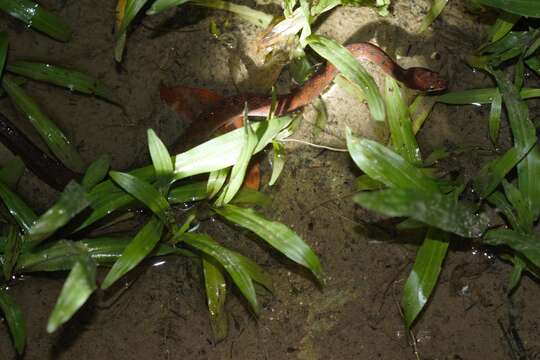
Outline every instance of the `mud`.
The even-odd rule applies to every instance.
[[[511,267],[481,249],[472,249],[470,244],[455,244],[447,259],[436,294],[414,329],[414,342],[404,326],[398,305],[403,285],[414,260],[417,244],[413,237],[403,238],[386,226],[368,223],[381,218],[354,205],[351,200],[357,170],[346,154],[315,149],[287,142],[287,164],[277,186],[262,189],[273,198],[272,206],[263,211],[271,218],[288,224],[318,252],[327,275],[327,285],[321,290],[308,275],[255,238],[218,222],[205,223],[205,230],[222,243],[255,259],[275,279],[276,294],[262,298],[263,310],[257,320],[233,291],[227,303],[231,335],[221,343],[213,344],[198,266],[186,259],[172,258],[154,260],[124,279],[114,292],[95,296],[69,324],[53,335],[46,334],[45,324],[62,285],[62,276],[26,275],[11,288],[27,319],[29,338],[25,359],[453,359],[493,359],[540,358],[538,332],[540,309],[540,286],[525,275],[511,302],[506,295]],[[146,129],[152,127],[167,144],[171,144],[186,126],[181,118],[159,102],[159,85],[204,87],[226,95],[242,91],[268,92],[276,69],[257,69],[260,62],[251,51],[259,29],[231,15],[216,11],[200,13],[202,19],[187,19],[193,24],[156,35],[155,29],[175,15],[175,11],[141,19],[130,32],[125,60],[119,68],[113,62],[114,1],[46,1],[41,2],[66,18],[74,26],[73,40],[64,45],[26,28],[5,15],[0,15],[0,28],[9,30],[11,40],[10,58],[26,58],[49,61],[93,73],[114,89],[124,108],[32,81],[26,88],[76,144],[85,160],[90,161],[105,151],[113,155],[113,168],[123,170],[147,163]],[[479,45],[484,18],[470,13],[460,1],[451,2],[432,28],[421,36],[415,33],[431,2],[395,0],[391,17],[382,18],[369,8],[339,8],[323,18],[316,31],[343,42],[375,41],[406,66],[426,66],[442,72],[450,81],[452,90],[492,85],[483,74],[471,72],[462,59]],[[437,148],[455,149],[474,146],[494,151],[487,134],[487,108],[437,106],[418,137],[424,157]],[[305,110],[306,118],[294,138],[344,148],[344,125],[350,126],[356,134],[380,140],[387,138],[384,129],[370,120],[367,108],[334,85],[323,97],[329,113],[328,125],[320,135],[313,132],[314,110],[310,106]],[[27,173],[18,188],[23,197],[40,212],[52,203],[56,194]],[[472,176],[486,159],[475,152],[465,152],[442,162],[445,169]],[[15,359],[5,324],[0,325],[0,359]],[[208,31],[211,20],[227,24],[225,41],[216,38]],[[0,111],[13,119],[17,119],[7,100],[1,99]],[[263,159],[264,184],[269,178],[267,155]],[[367,66],[379,83],[383,78],[378,69]],[[12,156],[0,146],[1,163]],[[259,4],[259,8],[276,12],[275,5]],[[508,128],[503,128],[503,137],[508,145]]]

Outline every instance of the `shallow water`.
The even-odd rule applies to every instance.
[[[292,226],[319,254],[328,278],[323,291],[304,273],[256,239],[220,223],[211,221],[202,225],[217,240],[255,259],[274,278],[276,289],[274,297],[264,297],[260,319],[255,319],[235,294],[228,299],[230,334],[226,341],[213,345],[198,267],[186,259],[171,258],[154,260],[130,275],[113,291],[95,296],[69,324],[52,336],[44,328],[62,284],[62,276],[26,276],[11,287],[26,316],[30,340],[24,359],[375,359],[415,359],[415,347],[421,359],[512,359],[512,343],[520,340],[530,359],[540,352],[537,335],[540,306],[540,287],[526,276],[510,304],[505,293],[511,267],[465,245],[454,249],[447,258],[435,296],[415,328],[416,344],[412,347],[398,308],[401,290],[415,256],[416,244],[408,239],[401,239],[388,228],[365,225],[380,218],[353,205],[350,197],[357,172],[348,156],[287,142],[287,164],[276,187],[262,189],[273,197],[272,206],[264,212],[271,218]],[[224,13],[211,12],[212,19],[232,21],[227,36],[236,40],[234,50],[209,34],[210,17],[188,27],[153,37],[152,29],[175,14],[171,12],[152,18],[143,18],[128,38],[128,51],[119,72],[113,61],[113,1],[96,8],[94,0],[69,1],[57,11],[74,26],[74,40],[64,45],[25,28],[6,16],[0,14],[0,26],[18,39],[11,43],[11,56],[51,61],[95,74],[115,90],[125,107],[125,111],[110,104],[38,83],[28,84],[28,90],[77,145],[83,157],[89,161],[104,152],[112,153],[114,169],[129,169],[147,163],[146,129],[151,126],[167,144],[171,144],[185,127],[177,115],[159,101],[159,85],[205,87],[226,95],[242,91],[268,91],[271,69],[256,70],[258,59],[250,57],[258,29]],[[382,18],[369,8],[341,8],[327,16],[317,30],[342,42],[375,41],[406,66],[426,66],[444,73],[454,90],[492,85],[482,73],[473,73],[463,62],[463,57],[477,47],[483,26],[459,1],[452,1],[432,29],[422,36],[414,34],[430,2],[396,0],[392,16]],[[418,137],[424,156],[440,146],[450,149],[474,145],[493,150],[487,135],[487,108],[437,106]],[[367,109],[334,85],[323,97],[329,112],[327,129],[316,137],[313,133],[314,109],[306,107],[306,120],[293,138],[344,148],[344,125],[351,126],[356,134],[384,140],[386,132],[369,120]],[[19,187],[24,197],[40,211],[53,201],[55,193],[27,174]],[[472,176],[487,158],[468,152],[440,163],[444,169]],[[14,357],[4,324],[0,328],[0,360]],[[0,111],[15,119],[8,102],[0,99]],[[268,162],[263,159],[263,184],[269,180]],[[503,128],[503,147],[508,145],[508,128]],[[383,78],[376,68],[368,67],[379,82]],[[63,2],[50,0],[41,2],[53,8]],[[1,161],[11,156],[0,146]]]

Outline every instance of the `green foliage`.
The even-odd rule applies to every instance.
[[[447,4],[449,0],[433,0],[432,5],[429,10],[427,15],[426,16],[423,20],[420,27],[419,32],[424,32],[433,22],[441,13]]]
[[[540,3],[534,0],[477,0],[479,3],[501,9],[507,12],[523,16],[540,18]]]
[[[0,288],[0,310],[1,310],[9,328],[17,354],[23,354],[26,343],[26,329],[23,315],[20,309],[4,288]]]

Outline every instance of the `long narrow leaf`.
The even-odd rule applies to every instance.
[[[4,76],[2,80],[2,86],[14,104],[32,124],[42,138],[53,153],[62,163],[75,172],[82,172],[84,169],[84,164],[79,154],[74,146],[57,126],[44,114],[35,101],[22,90],[16,83]]]
[[[487,5],[498,8],[511,13],[528,17],[540,17],[540,3],[536,1],[526,0],[478,0],[479,3]]]
[[[71,37],[71,30],[68,24],[59,17],[43,9],[41,6],[34,2],[29,0],[2,0],[0,3],[0,9],[23,22],[28,26],[30,26],[50,36],[55,39],[62,41],[68,41]]]
[[[501,122],[502,99],[501,94],[497,93],[494,98],[491,104],[491,107],[489,119],[489,132],[490,138],[493,143],[497,143],[498,138],[500,130]]]
[[[3,182],[9,188],[13,190],[16,186],[20,178],[24,174],[25,165],[19,156],[15,156],[3,166],[0,170],[0,182]]]
[[[214,171],[209,174],[207,185],[207,190],[208,198],[210,199],[217,195],[225,183],[229,171],[228,167],[223,169]]]
[[[5,245],[4,258],[3,269],[4,279],[10,279],[12,274],[12,270],[17,262],[19,256],[22,248],[22,237],[19,233],[17,227],[13,225],[8,225],[7,240]]]
[[[322,269],[318,257],[308,245],[293,231],[282,223],[268,220],[253,210],[251,209],[246,209],[231,205],[227,205],[220,208],[213,208],[217,213],[229,221],[253,232],[267,242],[277,250],[295,262],[306,267],[313,273],[320,283],[324,283]]]
[[[277,181],[284,167],[285,163],[285,148],[282,143],[275,141],[272,143],[273,147],[272,170],[271,177],[269,181],[269,186],[273,186]]]
[[[106,289],[141,262],[154,248],[160,239],[163,229],[163,224],[158,217],[152,217],[148,222],[137,234],[123,252],[121,257],[116,261],[101,285],[101,289]]]
[[[444,232],[431,228],[428,232],[426,237],[423,243],[418,250],[414,264],[410,274],[405,284],[401,305],[403,309],[406,325],[410,327],[429,299],[436,285],[448,247],[448,242],[446,234]]]
[[[210,320],[214,336],[216,343],[222,340],[227,336],[228,330],[228,321],[224,306],[227,293],[227,287],[225,279],[219,265],[215,264],[213,259],[206,259],[204,256],[202,260],[207,299],[207,303],[210,315]]]
[[[14,301],[3,288],[0,288],[0,309],[2,310],[3,316],[7,323],[12,337],[15,348],[18,354],[23,354],[26,342],[26,334],[25,321],[21,310]]]
[[[0,77],[2,76],[7,56],[8,44],[8,36],[6,32],[0,32]]]
[[[167,185],[167,189],[172,178],[173,172],[173,166],[170,155],[166,147],[156,134],[153,129],[148,129],[147,133],[149,149],[155,171],[156,179],[157,183],[163,186]]]
[[[81,184],[85,190],[89,191],[93,188],[105,178],[107,174],[110,167],[111,159],[111,155],[105,154],[99,157],[94,161],[90,165],[86,171],[82,180]]]
[[[427,15],[425,16],[419,29],[419,32],[424,32],[433,22],[440,14],[448,3],[448,0],[433,0],[432,4],[429,10]]]
[[[122,22],[116,34],[118,40],[121,35],[125,33],[128,27],[133,20],[146,3],[149,0],[127,0],[125,11]]]
[[[501,11],[496,21],[489,31],[489,37],[491,42],[495,42],[499,40],[507,34],[514,26],[520,18],[520,16],[503,11]]]
[[[5,185],[0,182],[0,198],[10,213],[19,225],[26,231],[30,229],[36,220],[37,216],[30,207],[28,207],[20,197],[16,194],[10,190]]]
[[[512,230],[506,229],[495,229],[487,232],[484,238],[484,242],[489,245],[497,246],[504,245],[508,246],[517,252],[521,254],[537,267],[540,268],[540,239],[535,235],[530,235],[522,234]]]
[[[307,40],[310,47],[321,56],[336,66],[339,71],[349,80],[357,84],[362,88],[372,116],[375,121],[384,121],[385,117],[385,110],[383,101],[375,82],[369,74],[347,49],[333,40],[319,35],[311,35]]]

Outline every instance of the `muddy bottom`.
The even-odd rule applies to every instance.
[[[45,333],[45,324],[61,288],[63,276],[28,275],[13,284],[11,291],[26,317],[29,336],[25,359],[457,359],[540,359],[538,336],[540,308],[540,287],[526,275],[511,300],[506,296],[511,267],[471,244],[455,244],[448,257],[433,299],[410,335],[405,328],[399,306],[402,288],[414,261],[419,237],[396,234],[386,222],[370,223],[382,219],[354,205],[351,198],[358,173],[347,154],[311,148],[295,143],[287,143],[287,163],[277,186],[261,188],[274,199],[265,214],[292,227],[320,256],[328,281],[322,290],[308,275],[254,237],[219,222],[204,223],[204,230],[222,243],[256,260],[275,280],[276,294],[262,298],[263,309],[259,318],[254,317],[234,292],[227,302],[230,330],[228,338],[217,344],[213,343],[199,266],[183,258],[154,259],[124,278],[113,291],[96,294],[67,325],[53,335]],[[176,15],[174,10],[155,17],[142,17],[130,34],[124,62],[117,67],[113,60],[114,2],[76,1],[41,1],[67,19],[74,29],[73,40],[64,45],[28,29],[0,13],[0,28],[10,32],[10,57],[44,60],[83,70],[99,77],[115,91],[124,108],[32,81],[26,88],[75,143],[87,162],[105,152],[113,155],[113,167],[121,171],[148,163],[146,129],[152,127],[167,144],[173,143],[185,127],[184,120],[159,101],[160,85],[204,87],[228,95],[246,91],[268,93],[275,75],[272,69],[260,68],[252,50],[259,29],[225,13],[202,11],[179,29],[167,29],[167,21]],[[470,14],[460,1],[452,1],[431,29],[421,36],[414,34],[431,2],[395,0],[392,15],[382,18],[369,8],[340,8],[325,17],[316,30],[341,42],[374,41],[396,57],[403,66],[428,66],[447,76],[453,90],[493,85],[483,74],[470,72],[462,58],[477,47],[485,27],[480,17]],[[424,157],[437,148],[455,149],[475,146],[494,151],[487,134],[488,108],[437,106],[418,137]],[[344,148],[344,125],[351,126],[356,134],[381,140],[387,137],[384,129],[370,121],[367,108],[334,86],[323,95],[329,114],[328,124],[320,134],[313,131],[314,109],[308,106],[301,126],[294,138]],[[27,173],[21,182],[19,193],[40,212],[49,206],[57,194]],[[475,152],[466,152],[442,162],[444,168],[471,177],[486,160]],[[15,359],[5,324],[0,325],[0,359]],[[208,30],[212,20],[223,26],[225,37],[215,38]],[[1,99],[0,111],[13,119],[17,119],[8,101]],[[263,183],[269,183],[268,153],[263,156]],[[279,11],[275,5],[259,4],[266,12]],[[12,156],[0,146],[1,163]],[[379,83],[382,77],[377,68],[369,68]],[[502,134],[509,145],[507,126]]]

